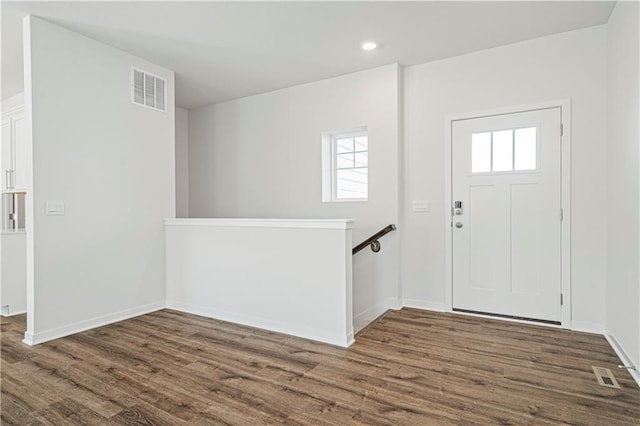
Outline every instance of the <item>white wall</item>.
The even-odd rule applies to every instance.
[[[25,338],[26,343],[36,343],[162,307],[165,299],[164,230],[163,219],[175,215],[174,136],[174,74],[170,71],[36,17],[25,17],[25,103],[28,120],[32,120],[32,173],[28,197],[27,234],[28,323]],[[167,79],[167,112],[163,113],[130,103],[130,66],[135,66]],[[62,216],[45,216],[46,200],[61,200],[65,202],[66,214]]]
[[[607,275],[606,320],[607,334],[611,335],[630,359],[626,360],[640,369],[640,198],[639,151],[640,137],[639,125],[640,117],[639,100],[640,94],[638,81],[640,77],[639,60],[639,2],[618,2],[607,26],[607,62],[608,70],[607,87],[608,91],[607,168]],[[636,379],[640,384],[640,375],[636,374]]]
[[[523,42],[431,63],[409,67],[404,70],[404,177],[404,219],[402,255],[403,300],[410,305],[444,309],[445,299],[445,236],[444,175],[445,117],[450,115],[568,98],[572,99],[572,290],[574,327],[603,332],[605,284],[605,179],[606,175],[605,150],[605,28],[601,26]],[[413,199],[426,199],[431,201],[430,213],[412,213],[410,206]]]
[[[175,154],[176,194],[176,217],[183,218],[189,217],[189,139],[188,126],[189,116],[188,110],[177,107],[175,109],[175,127],[176,131],[175,142]]]
[[[356,218],[353,233],[354,245],[387,225],[398,221],[398,157],[399,69],[396,64],[365,71],[189,111],[189,129],[190,217],[330,218],[347,217]],[[322,182],[321,133],[352,129],[368,125],[369,145],[369,199],[365,202],[322,203]],[[398,233],[392,233],[381,239],[382,251],[375,255],[368,249],[354,256],[354,311],[357,328],[398,302],[398,260],[399,242]]]
[[[167,249],[167,307],[196,314],[284,333],[346,347],[353,343],[351,251],[352,220],[174,219],[167,221],[166,231]]]

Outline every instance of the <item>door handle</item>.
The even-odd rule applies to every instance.
[[[463,227],[463,223],[460,222],[456,222],[455,225],[455,227],[459,229]]]

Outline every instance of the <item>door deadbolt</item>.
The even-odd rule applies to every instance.
[[[462,206],[462,202],[460,201],[455,201],[454,204],[454,215],[462,215],[463,213]]]

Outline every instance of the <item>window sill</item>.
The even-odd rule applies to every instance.
[[[368,201],[368,197],[367,199],[339,199],[322,201],[325,203],[341,203],[366,202]]]

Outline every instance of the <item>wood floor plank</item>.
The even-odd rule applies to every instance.
[[[34,410],[25,405],[23,398],[14,394],[14,393],[8,391],[4,394],[4,387],[0,409],[0,423],[7,426],[12,425],[39,424],[39,422],[33,417]],[[7,385],[3,381],[2,386]]]
[[[64,426],[78,425],[97,426],[105,425],[108,421],[108,419],[96,413],[79,401],[72,398],[66,398],[45,409],[39,410],[36,414],[37,417],[44,420],[50,424]]]
[[[110,424],[131,426],[132,425],[156,426],[159,425],[178,425],[187,424],[186,422],[163,411],[155,408],[147,404],[141,403],[141,404],[130,407],[123,410],[109,419]]]
[[[620,426],[640,425],[640,390],[626,370],[617,370],[618,358],[602,336],[559,329],[460,315],[406,309],[388,312],[357,335],[355,344],[346,349],[285,335],[168,310],[163,310],[32,347],[22,344],[25,315],[0,319],[1,339],[0,361],[1,425],[43,425],[109,424],[120,425],[467,425],[475,424],[552,425],[567,424]],[[598,385],[590,366],[594,365],[612,369],[622,389],[610,389]]]

